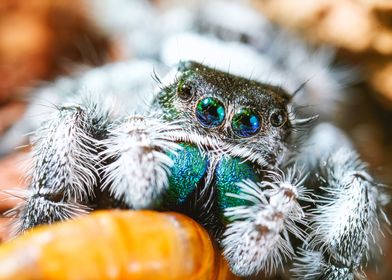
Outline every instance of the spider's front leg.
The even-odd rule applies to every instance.
[[[295,166],[287,170],[285,175],[282,171],[278,173],[270,172],[268,176],[269,181],[264,181],[256,183],[248,180],[239,184],[241,190],[241,194],[226,194],[232,197],[245,201],[247,205],[228,208],[225,214],[229,221],[222,243],[225,255],[234,273],[243,276],[249,276],[261,273],[268,275],[273,273],[284,264],[286,259],[291,259],[294,255],[294,249],[289,237],[289,233],[300,239],[304,240],[304,233],[300,227],[301,224],[305,224],[305,215],[298,201],[307,199],[306,191],[303,184],[305,179]]]
[[[364,279],[362,268],[370,259],[376,248],[380,248],[377,241],[381,233],[382,222],[389,222],[381,208],[388,202],[388,197],[384,194],[367,170],[365,164],[361,161],[348,140],[338,129],[326,124],[322,124],[315,129],[310,141],[317,139],[325,141],[332,140],[318,153],[312,153],[318,156],[316,166],[312,166],[315,162],[308,167],[317,169],[318,182],[313,184],[322,186],[314,189],[316,196],[316,207],[313,211],[310,235],[301,252],[302,256],[297,262],[294,271],[299,279],[326,279],[330,280],[347,279]],[[310,143],[309,149],[314,151],[318,147],[310,146],[318,143]]]
[[[102,141],[104,149],[101,154],[105,163],[103,167],[103,189],[108,189],[111,196],[117,200],[125,202],[128,207],[136,209],[156,207],[159,202],[168,185],[168,177],[173,161],[168,155],[175,152],[181,147],[170,139],[170,135],[174,132],[179,129],[178,124],[165,122],[159,117],[131,116],[114,123],[110,126],[107,139]]]
[[[98,171],[99,161],[98,153],[99,145],[99,139],[105,137],[109,116],[109,110],[100,109],[100,105],[86,98],[80,102],[61,106],[57,110],[35,134],[33,141],[33,168],[31,176],[31,180],[25,201],[10,211],[10,215],[15,216],[16,226],[16,232],[22,232],[37,225],[51,223],[71,217],[88,211],[90,202],[93,197],[94,189],[100,184]]]

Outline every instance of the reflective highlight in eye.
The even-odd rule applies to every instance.
[[[222,124],[225,117],[225,109],[221,101],[215,98],[211,97],[207,97],[198,101],[196,108],[196,116],[200,123],[205,127],[210,127],[208,128],[216,127]]]
[[[282,110],[274,110],[270,115],[270,122],[273,126],[278,127],[280,127],[284,125],[287,120],[287,116],[285,112]]]
[[[237,136],[242,137],[250,137],[256,134],[261,128],[261,120],[260,116],[251,109],[247,108],[241,108],[233,117],[231,126],[233,131]]]

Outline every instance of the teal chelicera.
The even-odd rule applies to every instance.
[[[173,160],[173,165],[170,171],[169,186],[167,194],[166,203],[177,205],[183,204],[195,190],[197,186],[205,175],[209,164],[207,157],[201,153],[199,149],[194,145],[186,143],[180,143],[181,149],[174,152],[169,153],[169,157]]]
[[[170,171],[169,186],[165,200],[165,204],[169,206],[180,206],[186,202],[195,192],[201,192],[203,188],[207,187],[205,179],[210,171],[212,174],[212,179],[210,183],[216,194],[214,199],[216,215],[222,223],[227,222],[223,214],[225,209],[232,207],[246,205],[250,202],[238,198],[227,195],[228,193],[235,194],[239,194],[240,190],[238,183],[248,179],[255,181],[260,181],[260,176],[255,172],[253,164],[249,163],[238,157],[221,156],[213,166],[208,154],[201,152],[195,145],[187,143],[181,143],[180,146],[182,148],[168,154],[174,163]]]

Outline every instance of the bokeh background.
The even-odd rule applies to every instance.
[[[329,45],[336,48],[336,63],[352,67],[356,72],[355,79],[347,89],[350,93],[348,100],[340,105],[333,120],[351,136],[362,157],[366,161],[375,177],[382,183],[392,186],[392,2],[388,0],[305,0],[298,1],[284,0],[252,0],[251,4],[254,10],[274,23],[314,45]],[[57,77],[71,74],[80,68],[81,64],[94,67],[110,62],[117,61],[133,55],[124,52],[120,42],[96,24],[98,18],[90,11],[87,0],[28,0],[0,0],[0,137],[22,116],[28,106],[29,94],[44,81],[51,81]],[[28,146],[0,158],[0,188],[5,189],[17,187],[25,187],[27,181],[22,179],[26,171]],[[378,267],[372,267],[367,273],[370,279],[390,279],[392,263],[392,248],[391,235],[386,232],[384,257]],[[7,194],[0,194],[0,211],[4,212],[18,202],[17,199],[9,199]],[[152,0],[147,2],[158,11],[165,9],[172,1]],[[5,238],[8,232],[7,219],[1,218],[1,238]],[[388,215],[392,218],[391,209],[387,209]]]

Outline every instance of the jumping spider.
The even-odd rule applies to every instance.
[[[382,220],[387,220],[381,209],[385,198],[344,135],[332,125],[322,124],[315,127],[306,140],[299,141],[300,128],[316,118],[297,118],[292,103],[293,94],[279,87],[261,83],[216,70],[195,62],[182,62],[161,81],[150,110],[144,114],[113,118],[110,107],[100,99],[83,96],[78,102],[60,106],[54,116],[39,129],[34,140],[34,168],[28,196],[25,202],[12,212],[18,219],[17,229],[20,233],[39,224],[52,223],[97,209],[116,208],[175,210],[191,216],[207,229],[219,245],[233,272],[240,276],[250,276],[262,273],[273,274],[276,269],[294,259],[293,274],[299,279],[353,279],[362,277],[362,269],[376,248]]]

